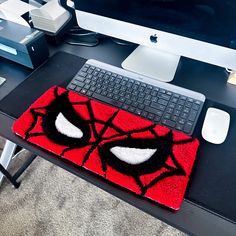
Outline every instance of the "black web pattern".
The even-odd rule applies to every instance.
[[[193,142],[193,138],[177,141],[173,141],[173,135],[171,130],[164,136],[159,136],[154,129],[157,124],[152,124],[147,127],[137,129],[130,131],[125,131],[112,123],[119,113],[119,109],[116,109],[111,117],[105,121],[97,119],[92,108],[91,101],[90,99],[84,102],[70,102],[68,96],[70,91],[66,91],[59,95],[58,87],[54,87],[54,99],[49,105],[45,106],[31,108],[30,111],[33,117],[33,122],[27,130],[25,134],[25,139],[27,140],[32,137],[39,136],[45,136],[55,143],[66,146],[60,154],[60,156],[64,156],[66,152],[83,147],[91,146],[84,157],[83,156],[82,166],[84,166],[90,157],[91,153],[97,148],[101,163],[101,167],[104,173],[105,179],[108,165],[125,175],[133,177],[141,192],[141,195],[145,195],[148,189],[167,177],[176,176],[184,176],[186,175],[185,171],[178,161],[173,153],[173,146]],[[133,165],[125,162],[117,158],[110,150],[113,147],[118,145],[130,148],[154,148],[158,150],[154,153],[152,157],[143,163]],[[60,111],[71,121],[77,122],[77,126],[83,131],[83,137],[79,139],[66,136],[58,132],[55,127],[55,120]],[[162,168],[167,170],[156,177],[148,184],[144,185],[140,179],[140,176],[147,174],[154,173]],[[88,110],[90,118],[89,120],[84,120],[72,107],[78,105],[85,105]],[[148,139],[134,138],[130,135],[140,133],[148,131],[154,135],[155,139]],[[44,132],[32,132],[35,126],[37,125],[40,116],[42,119],[42,125]],[[103,137],[108,128],[114,129],[117,133],[108,137]],[[95,124],[103,124],[103,128],[98,133]],[[168,165],[166,162],[170,157],[175,167]],[[89,141],[93,133],[95,141]],[[121,139],[112,142],[112,139],[121,137]],[[102,141],[107,141],[104,145],[101,144]]]

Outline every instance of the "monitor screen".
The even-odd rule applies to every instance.
[[[130,1],[108,0],[95,0],[93,1],[77,1],[80,10],[94,14],[103,16],[118,20],[168,32],[187,37],[227,47],[230,47],[236,39],[235,15],[236,13],[236,0],[224,0],[226,1],[218,0],[140,0]]]
[[[170,79],[174,77],[178,64],[179,58],[182,56],[216,65],[222,67],[236,70],[236,29],[235,24],[236,0],[139,0],[129,1],[107,0],[75,0],[76,17],[79,25],[83,28],[87,29],[127,41],[140,45],[122,64],[123,68],[154,78],[158,77],[159,71],[163,71],[160,76],[163,81],[171,81]],[[159,68],[155,68],[158,63]],[[147,65],[144,70],[144,64]]]

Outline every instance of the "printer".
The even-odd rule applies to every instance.
[[[37,30],[6,20],[0,18],[0,56],[16,62],[30,68],[36,68],[46,60],[49,55],[49,52],[46,39],[43,33]]]

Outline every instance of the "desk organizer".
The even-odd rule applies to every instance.
[[[199,144],[199,141],[185,134],[174,131],[119,109],[99,102],[55,86],[47,91],[31,105],[13,125],[13,131],[18,135],[27,141],[43,148],[48,151],[58,155],[58,158],[64,158],[103,177],[108,180],[129,190],[137,194],[150,199],[175,210],[179,209],[182,202],[189,178],[196,156]]]

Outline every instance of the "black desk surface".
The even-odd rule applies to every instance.
[[[200,138],[201,144],[198,155],[187,191],[185,200],[181,208],[178,212],[174,212],[129,193],[129,192],[106,182],[101,178],[81,169],[66,161],[57,159],[52,155],[25,142],[13,134],[10,128],[15,118],[19,117],[22,112],[38,97],[48,88],[54,85],[60,85],[65,86],[82,65],[85,60],[66,53],[57,53],[42,66],[31,75],[28,79],[24,80],[31,71],[8,62],[4,60],[0,62],[0,75],[4,72],[5,77],[11,76],[10,70],[19,71],[18,78],[15,83],[7,84],[8,82],[0,89],[0,95],[6,94],[12,84],[12,91],[0,101],[0,134],[50,161],[98,186],[103,189],[158,218],[190,234],[203,235],[236,235],[236,170],[236,141],[235,137],[236,131],[236,87],[226,83],[227,75],[223,69],[203,63],[183,58],[182,58],[175,78],[173,83],[205,94],[207,100],[196,130],[194,135]],[[66,45],[55,47],[51,47],[52,54],[60,50],[66,51],[78,56],[86,58],[92,58],[119,66],[123,60],[134,48],[134,46],[122,46],[116,45],[107,38],[96,48],[74,47]],[[221,145],[215,145],[207,143],[201,138],[200,131],[206,110],[210,106],[216,106],[229,112],[231,116],[231,124],[229,133],[226,142]],[[19,84],[17,88],[14,87]]]

